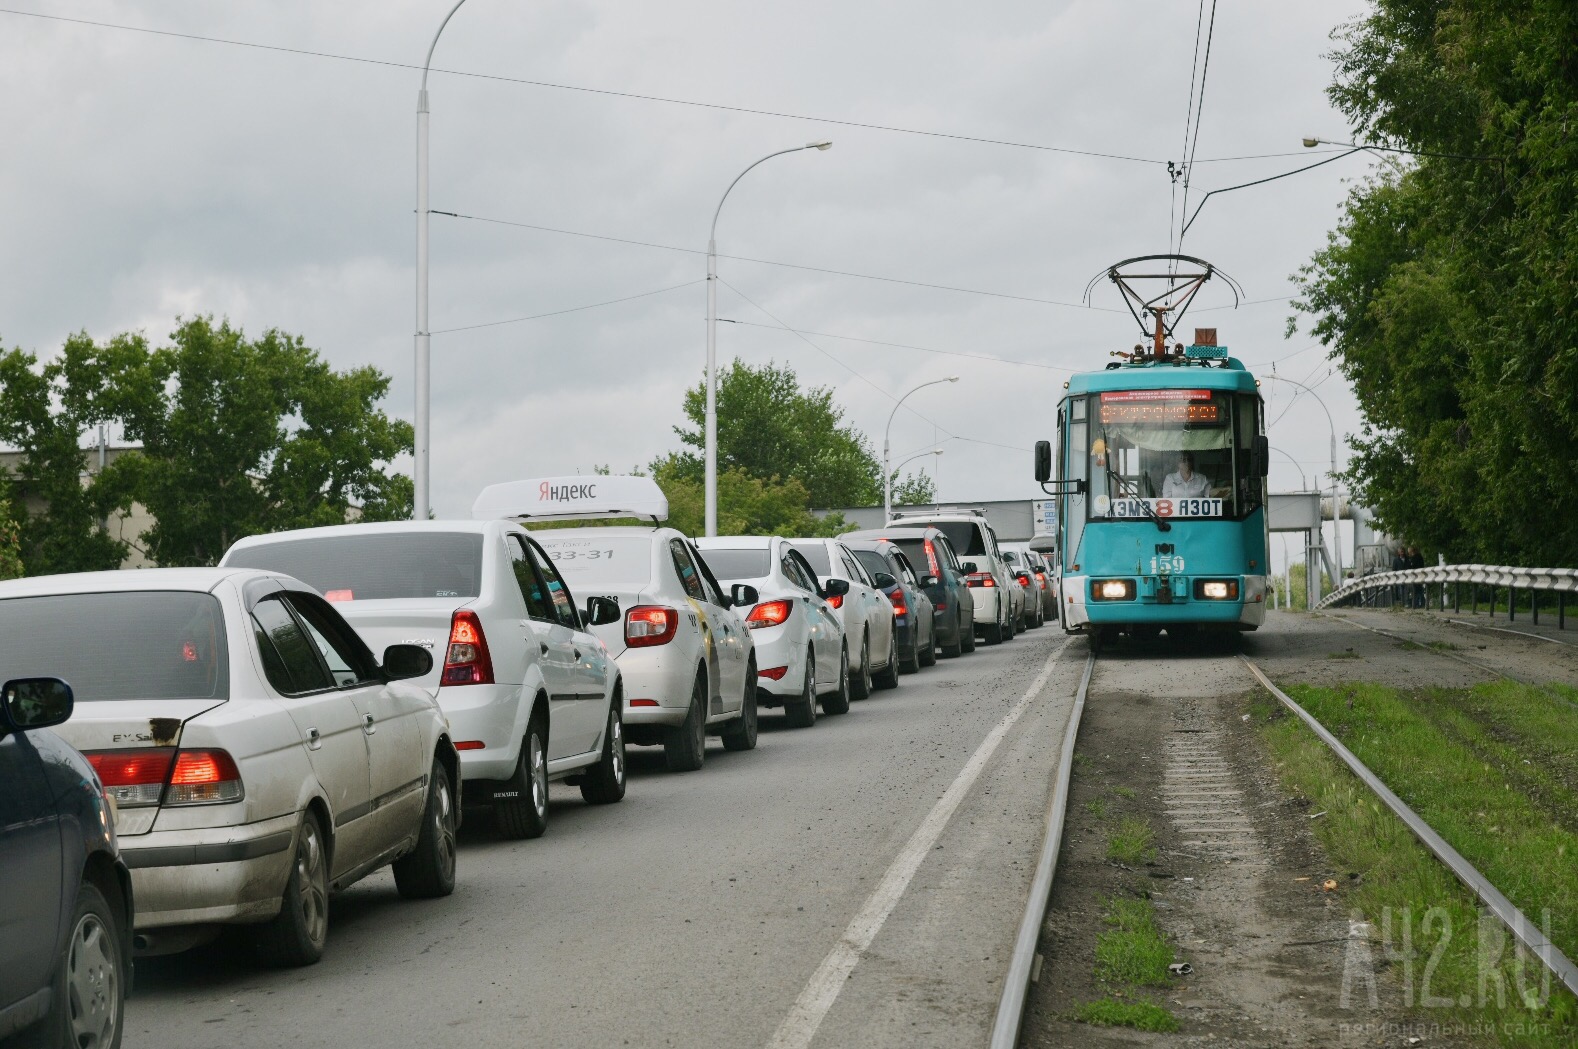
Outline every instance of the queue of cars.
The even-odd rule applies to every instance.
[[[456,883],[456,836],[463,812],[487,814],[502,837],[533,838],[547,831],[549,782],[572,783],[591,804],[617,804],[626,794],[626,746],[661,746],[671,772],[701,769],[709,734],[736,752],[756,747],[759,707],[782,708],[789,725],[804,728],[931,664],[1001,640],[1045,617],[1033,551],[1005,550],[978,511],[919,515],[837,539],[737,536],[695,540],[666,525],[667,501],[649,478],[545,478],[488,487],[468,520],[339,525],[248,537],[231,546],[218,567],[50,576],[0,584],[0,667],[9,677],[0,711],[0,898],[19,899],[57,887],[4,926],[34,949],[0,960],[0,1038],[44,1019],[74,1045],[117,1045],[132,955],[182,951],[235,926],[265,962],[310,965],[326,948],[329,895],[388,865],[403,897],[446,896]],[[650,525],[595,527],[595,518],[648,519]]]

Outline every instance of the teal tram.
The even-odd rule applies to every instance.
[[[1067,633],[1085,633],[1095,646],[1122,633],[1143,640],[1164,631],[1182,638],[1202,628],[1252,631],[1264,622],[1270,549],[1265,489],[1269,456],[1263,403],[1255,377],[1216,343],[1215,329],[1196,329],[1193,345],[1172,341],[1173,330],[1202,284],[1221,275],[1239,296],[1235,282],[1203,260],[1185,256],[1147,256],[1118,263],[1107,271],[1149,339],[1096,371],[1076,373],[1064,385],[1057,413],[1057,445],[1041,440],[1036,447],[1036,478],[1058,506],[1056,567],[1062,625]],[[1144,280],[1165,280],[1168,290],[1149,299],[1137,293],[1134,286]],[[1137,264],[1166,272],[1124,272]]]

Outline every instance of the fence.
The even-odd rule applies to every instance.
[[[1532,622],[1538,624],[1540,610],[1539,595],[1546,593],[1555,593],[1558,629],[1565,629],[1565,614],[1568,595],[1578,594],[1578,569],[1469,565],[1448,565],[1418,569],[1376,573],[1351,580],[1319,602],[1317,608],[1331,607],[1350,602],[1373,604],[1389,603],[1409,598],[1422,599],[1421,607],[1430,608],[1432,598],[1440,610],[1446,611],[1450,586],[1451,606],[1454,611],[1462,611],[1464,591],[1467,587],[1471,610],[1477,613],[1482,593],[1488,592],[1489,613],[1494,618],[1499,590],[1507,591],[1506,609],[1509,620],[1515,620],[1518,612],[1518,591],[1530,593]]]

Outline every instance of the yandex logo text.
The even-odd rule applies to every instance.
[[[544,480],[539,487],[539,501],[562,501],[595,499],[597,483],[577,484],[553,484]]]

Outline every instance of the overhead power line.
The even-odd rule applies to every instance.
[[[657,295],[704,283],[705,277],[687,282],[619,298],[522,317],[435,330],[431,331],[429,335],[438,335],[513,324],[579,312]]]
[[[1051,370],[1072,374],[1074,370],[1066,367],[1049,364],[1008,359],[962,351],[946,350],[803,329],[796,329],[731,319],[729,323],[745,326],[788,331],[795,334],[821,337],[898,349],[912,350],[926,353],[972,359],[998,364]]]
[[[655,95],[431,66],[429,72],[480,80],[712,110],[980,144],[1146,164],[1165,165],[1166,160],[1122,154],[877,123],[807,115],[790,112]],[[169,38],[394,69],[421,70],[423,66],[411,63],[280,45],[0,7],[0,14]],[[1201,159],[1199,163],[1231,162],[1293,155],[1281,152]]]

